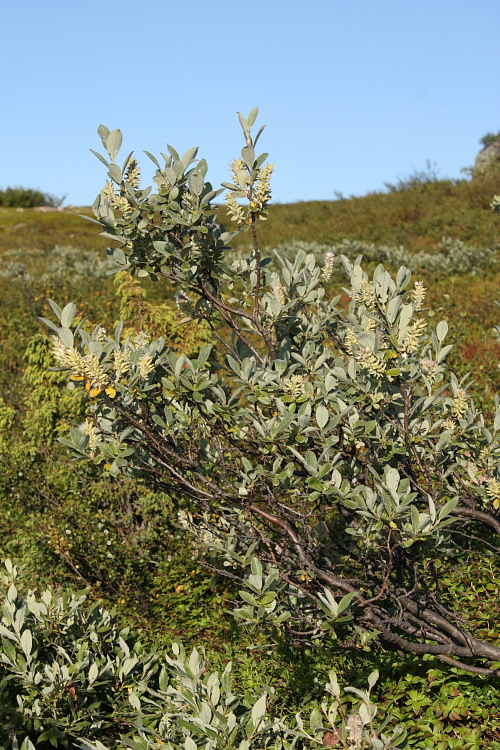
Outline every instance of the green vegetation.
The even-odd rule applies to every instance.
[[[0,557],[14,560],[3,575],[0,663],[0,745],[9,748],[81,747],[202,748],[210,736],[213,747],[401,747],[446,750],[499,748],[498,661],[476,652],[447,654],[395,651],[383,636],[383,626],[401,638],[406,624],[383,621],[397,597],[405,608],[415,596],[427,611],[448,618],[444,634],[432,629],[405,637],[425,648],[446,642],[450,612],[458,612],[477,645],[499,642],[495,527],[462,515],[464,494],[489,520],[497,521],[498,454],[495,395],[498,391],[500,342],[492,331],[499,321],[498,221],[489,208],[495,188],[491,177],[455,182],[422,179],[389,192],[327,203],[268,206],[270,175],[249,151],[248,137],[240,160],[233,162],[232,202],[216,211],[232,228],[256,225],[263,254],[271,256],[259,279],[260,331],[254,320],[224,314],[235,306],[254,315],[258,260],[248,232],[221,238],[211,216],[203,165],[194,168],[171,150],[175,182],[156,180],[163,211],[139,188],[136,162],[123,169],[116,192],[107,184],[97,214],[109,234],[124,236],[120,251],[106,260],[100,228],[71,211],[45,213],[0,209],[0,332]],[[395,431],[404,387],[412,391],[410,435]],[[259,507],[307,537],[302,553],[280,526],[258,514]],[[38,315],[56,323],[61,340],[55,362],[52,332],[37,321]],[[112,163],[119,135],[100,129]],[[410,284],[400,265],[409,265],[428,290]],[[138,204],[152,223],[141,229],[130,206]],[[430,475],[406,456],[409,439]],[[221,241],[235,244],[227,263],[218,255]],[[126,268],[110,278],[108,272],[116,258]],[[73,370],[61,360],[74,345]],[[71,461],[66,444],[70,444],[81,460]],[[276,357],[263,359],[270,342]],[[399,724],[406,731],[391,742]],[[339,399],[357,413],[343,412]],[[251,190],[249,208],[240,201]]]
[[[30,208],[42,206],[55,207],[61,206],[65,198],[58,198],[52,195],[36,189],[28,188],[18,186],[16,187],[8,187],[4,189],[0,189],[0,206],[18,208]]]
[[[491,132],[487,132],[480,140],[480,142],[483,147],[486,147],[499,140],[500,140],[500,132],[495,133]]]

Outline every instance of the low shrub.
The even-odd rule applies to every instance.
[[[0,189],[0,206],[18,208],[16,207],[29,208],[43,206],[58,207],[62,205],[65,197],[58,197],[41,191],[36,189],[17,186],[15,187],[8,187],[4,189]]]
[[[316,258],[321,259],[329,252],[340,258],[343,254],[352,260],[361,255],[365,263],[382,263],[392,270],[397,270],[402,264],[416,271],[428,274],[436,281],[436,277],[440,278],[453,275],[477,275],[494,268],[500,262],[500,249],[498,244],[488,248],[474,246],[461,240],[444,237],[436,245],[432,252],[410,251],[404,246],[396,246],[345,239],[339,242],[329,244],[303,241],[291,241],[280,245],[269,251],[273,255],[278,254],[288,258],[293,258],[299,250],[314,254]]]
[[[272,711],[273,688],[266,686],[258,695],[236,693],[231,682],[231,664],[226,664],[222,673],[208,671],[206,663],[195,649],[188,655],[177,642],[172,645],[173,656],[158,651],[146,652],[136,634],[120,626],[115,614],[104,609],[97,603],[89,606],[85,593],[71,594],[45,590],[38,596],[32,589],[22,594],[16,587],[18,569],[7,559],[4,572],[0,575],[2,612],[0,624],[0,740],[4,748],[30,750],[54,747],[102,749],[124,745],[139,750],[151,750],[165,745],[193,750],[202,744],[215,750],[263,748],[291,750],[299,739],[307,746],[330,746],[379,750],[405,747],[405,731],[400,727],[393,727],[390,715],[381,723],[375,721],[377,709],[369,696],[379,673],[370,673],[366,691],[349,687],[344,690],[359,699],[353,703],[344,698],[333,671],[326,686],[327,698],[313,711],[306,723],[298,713],[293,724]]]

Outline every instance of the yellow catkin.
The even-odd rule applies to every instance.
[[[144,331],[139,331],[133,336],[132,340],[135,346],[140,349],[149,346],[149,338]]]
[[[348,329],[345,335],[344,340],[344,346],[347,352],[352,356],[354,355],[354,347],[358,344],[358,340],[354,333],[351,329]]]
[[[143,378],[147,378],[151,373],[154,369],[154,363],[152,357],[148,355],[143,355],[139,360],[138,365],[140,374]]]
[[[486,494],[493,504],[493,508],[498,509],[500,506],[500,481],[494,478],[486,479]]]
[[[250,210],[254,212],[262,212],[271,198],[271,177],[274,170],[274,164],[268,164],[260,169],[257,178],[257,186],[254,190],[250,206]]]
[[[276,293],[282,307],[285,306],[286,302],[286,297],[284,288],[280,282],[276,287]]]
[[[374,352],[367,348],[359,348],[356,353],[356,358],[369,373],[375,377],[380,378],[386,369],[386,364],[376,356]]]
[[[77,377],[86,377],[86,367],[84,359],[78,351],[73,347],[67,347],[58,339],[54,339],[53,350],[53,356],[57,363],[63,367],[66,367],[72,370],[73,375]]]
[[[300,397],[303,393],[306,380],[304,376],[299,374],[291,376],[288,381],[284,385],[284,390],[288,392],[292,398],[296,399]]]
[[[420,319],[417,320],[409,327],[402,345],[402,351],[406,354],[411,354],[417,350],[420,344],[420,342],[426,326],[426,320]]]
[[[137,190],[140,186],[141,175],[139,162],[136,158],[131,159],[127,168],[126,175],[126,180],[130,186]]]
[[[376,305],[376,301],[375,294],[372,283],[366,279],[361,282],[359,290],[352,290],[351,293],[352,299],[359,304],[363,304],[368,309],[373,309]]]
[[[84,358],[85,375],[88,379],[90,381],[92,390],[103,390],[110,382],[109,378],[106,372],[104,371],[96,354],[92,353],[87,353]]]
[[[422,359],[420,363],[422,370],[427,376],[431,381],[436,377],[438,368],[438,364],[435,360],[429,359]]]
[[[334,252],[328,252],[325,257],[325,262],[324,267],[322,271],[322,279],[324,282],[328,282],[332,276],[335,256]]]
[[[94,453],[100,441],[100,433],[93,422],[89,419],[87,419],[84,425],[84,432],[88,437],[88,447],[91,453]]]
[[[452,406],[451,411],[451,415],[453,419],[458,420],[462,419],[465,415],[467,411],[467,396],[466,392],[462,389],[458,389],[455,395]]]
[[[415,312],[421,309],[423,305],[425,298],[426,293],[426,289],[422,281],[418,281],[414,283],[414,288],[411,293],[413,301],[413,305]]]
[[[226,199],[226,206],[228,214],[231,220],[240,225],[244,224],[246,220],[244,208],[238,202],[232,195],[228,195]]]
[[[127,351],[119,350],[114,352],[113,357],[113,366],[115,374],[115,379],[117,383],[131,368],[131,363],[129,354]]]

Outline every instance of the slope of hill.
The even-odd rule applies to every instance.
[[[402,244],[411,249],[431,249],[444,235],[482,246],[491,245],[498,237],[498,222],[489,209],[493,194],[500,192],[500,181],[495,171],[475,180],[408,181],[407,188],[332,201],[312,201],[289,204],[276,204],[271,206],[268,221],[262,224],[260,230],[263,243],[271,247],[292,239],[322,242],[336,242],[345,238],[392,244]],[[90,209],[70,209],[60,212],[42,212],[31,209],[21,210],[0,208],[0,252],[25,245],[47,250],[56,245],[77,245],[85,248],[100,249],[106,246],[91,223],[82,221],[78,214],[84,213],[90,215]],[[220,207],[219,212],[222,222],[226,219],[225,207]],[[236,238],[236,244],[246,244],[246,235]]]

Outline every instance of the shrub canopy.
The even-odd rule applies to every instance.
[[[117,269],[172,286],[187,321],[199,321],[214,337],[195,357],[172,351],[162,337],[153,340],[143,331],[123,338],[121,323],[110,336],[100,325],[92,331],[76,319],[76,305],[52,306],[58,322],[45,321],[53,329],[55,361],[89,398],[90,415],[84,429],[74,429],[66,443],[79,455],[90,455],[115,477],[123,473],[140,478],[177,499],[189,499],[191,511],[181,514],[180,522],[196,534],[209,565],[241,581],[242,606],[235,612],[244,622],[265,625],[314,642],[330,634],[353,646],[382,641],[388,647],[421,655],[434,654],[446,663],[486,675],[499,674],[500,648],[471,632],[442,589],[438,563],[458,559],[465,551],[461,540],[476,527],[487,550],[500,529],[500,407],[490,419],[476,409],[467,378],[460,381],[446,367],[448,326],[444,320],[431,328],[425,313],[425,287],[403,265],[394,277],[380,264],[369,277],[360,261],[328,254],[323,259],[299,250],[294,258],[263,258],[257,225],[266,218],[272,167],[256,149],[262,130],[252,136],[257,109],[246,118],[240,115],[245,145],[232,165],[226,207],[235,227],[231,232],[216,222],[212,201],[219,195],[206,180],[207,166],[193,148],[181,157],[171,146],[162,164],[154,157],[156,191],[141,188],[138,162],[130,155],[121,168],[117,163],[122,137],[119,130],[98,129],[108,156],[97,154],[108,170],[109,181],[94,203],[95,220],[115,246],[108,251]],[[230,240],[248,229],[253,245],[247,256],[232,257]],[[347,278],[347,287],[332,291],[330,280],[339,262]],[[469,555],[481,553],[470,543]]]

